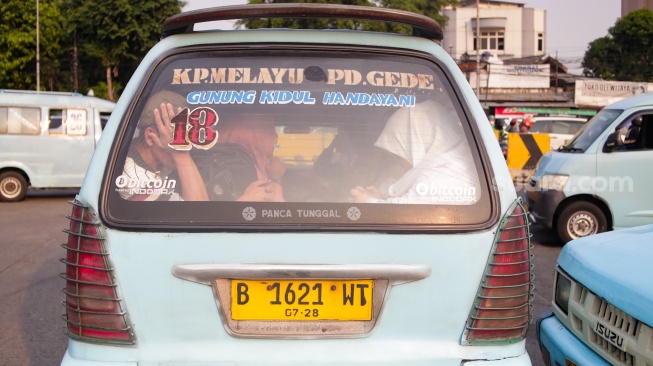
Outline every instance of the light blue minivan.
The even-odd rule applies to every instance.
[[[116,103],[98,98],[74,93],[25,91],[21,90],[0,90],[0,201],[12,202],[22,200],[30,187],[34,189],[71,188],[81,187],[85,173],[103,129]]]
[[[653,191],[651,187],[653,172],[650,168],[653,161],[653,94],[649,93],[630,97],[605,107],[582,128],[568,144],[546,154],[541,159],[526,188],[527,203],[534,222],[556,230],[561,240],[565,243],[571,240],[605,231],[653,223]]]
[[[653,289],[650,284],[653,273],[650,264],[653,253],[653,224],[636,227],[582,238],[568,243],[562,250],[557,261],[551,310],[540,315],[537,322],[537,335],[545,366],[559,365],[576,366],[586,365],[597,366],[636,366],[653,364]]]
[[[491,127],[474,92],[451,56],[441,47],[442,29],[431,17],[387,8],[303,3],[283,3],[211,8],[175,15],[164,23],[162,40],[146,55],[125,89],[105,129],[78,196],[73,200],[65,252],[65,329],[70,341],[61,365],[200,366],[326,365],[337,366],[527,366],[531,364],[524,342],[531,319],[532,278],[529,224]],[[194,31],[195,23],[225,19],[270,18],[320,18],[331,28],[333,19],[352,20],[353,29],[248,29],[223,31]],[[360,30],[365,21],[407,25],[412,34]]]

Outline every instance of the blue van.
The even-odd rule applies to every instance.
[[[73,93],[0,90],[0,201],[10,202],[23,200],[29,187],[40,189],[45,188],[77,188],[81,187],[84,176],[102,131],[116,103],[97,98]]]
[[[653,176],[650,166],[653,159],[653,93],[646,93],[625,99],[605,107],[576,134],[569,143],[554,151],[550,151],[542,157],[526,188],[527,203],[534,222],[556,230],[561,240],[565,243],[574,239],[610,230],[636,226],[653,223],[653,191],[650,186]]]
[[[613,232],[609,232],[572,241],[562,249],[557,261],[551,310],[541,314],[536,323],[538,341],[545,365],[581,365],[604,366],[653,365],[653,312],[653,292],[649,281],[653,273],[649,261],[653,254],[653,225],[645,225]]]

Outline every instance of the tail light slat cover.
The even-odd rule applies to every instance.
[[[132,345],[136,343],[134,333],[121,299],[118,295],[117,286],[114,282],[113,269],[110,263],[109,254],[106,248],[100,224],[91,211],[80,202],[76,200],[71,203],[73,207],[72,214],[66,217],[70,220],[70,228],[62,230],[68,234],[68,241],[61,246],[66,250],[66,256],[60,260],[67,268],[60,276],[66,280],[66,287],[62,290],[65,295],[64,307],[66,311],[63,317],[66,322],[65,333],[71,338],[87,342]]]
[[[527,213],[518,199],[511,207],[499,226],[488,262],[473,307],[470,312],[463,338],[463,343],[473,345],[505,343],[514,343],[524,339],[531,319],[532,277],[532,263],[529,225]]]

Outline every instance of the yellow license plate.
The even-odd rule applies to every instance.
[[[324,320],[337,321],[359,321],[372,320],[373,280],[240,280],[234,279],[231,283],[231,311],[233,320],[259,320],[316,321]]]

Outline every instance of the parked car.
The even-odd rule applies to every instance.
[[[549,134],[551,150],[556,150],[570,141],[573,137],[584,125],[587,121],[586,118],[567,116],[538,116],[532,118],[533,124],[529,131],[532,133],[544,133]]]
[[[115,105],[113,102],[77,93],[45,92],[0,89],[0,201],[11,202],[24,200],[29,188],[42,189],[80,188],[82,183],[85,173],[103,129]]]
[[[649,187],[653,174],[647,167],[653,159],[653,94],[649,93],[628,98],[605,107],[585,125],[570,142],[557,151],[550,151],[541,158],[525,190],[528,206],[534,221],[539,224],[556,230],[562,242],[610,230],[643,225],[653,223],[653,217],[650,213],[653,206],[653,192]],[[636,130],[638,137],[633,137]]]
[[[557,262],[552,305],[553,311],[542,314],[537,321],[537,335],[545,365],[653,365],[653,312],[653,291],[650,285],[650,279],[653,274],[649,263],[653,253],[653,224],[573,240],[562,249]]]
[[[65,252],[65,321],[69,343],[61,365],[266,365],[271,364],[372,365],[531,365],[524,341],[530,321],[531,264],[528,216],[516,195],[506,164],[480,103],[456,63],[441,46],[442,30],[432,18],[384,8],[295,3],[250,5],[207,9],[175,15],[164,22],[162,40],[147,54],[126,87],[104,131],[82,187],[73,204]],[[350,30],[272,29],[194,32],[192,26],[200,21],[268,17],[340,18],[398,23],[413,27],[413,35]]]

